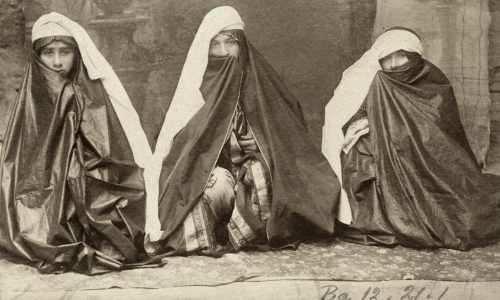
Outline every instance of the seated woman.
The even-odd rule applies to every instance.
[[[440,70],[422,57],[422,44],[417,34],[407,28],[395,27],[380,36],[369,51],[344,73],[343,78],[326,110],[323,150],[336,171],[341,169],[344,190],[352,211],[352,224],[338,233],[346,240],[368,245],[403,245],[413,247],[441,247],[462,250],[494,243],[500,239],[500,199],[499,178],[482,174],[468,142],[459,115],[459,111],[450,82]]]
[[[144,251],[145,191],[142,169],[133,161],[144,161],[142,141],[130,126],[140,126],[138,118],[118,78],[82,27],[60,14],[50,13],[39,18],[32,28],[33,50],[6,134],[1,159],[0,228],[0,244],[1,248],[36,263],[42,272],[62,272],[70,270],[87,274],[93,274],[135,266],[152,261]],[[123,130],[125,121],[130,130]]]
[[[295,247],[303,237],[329,236],[333,233],[335,216],[340,184],[324,156],[309,137],[299,103],[285,87],[272,68],[249,42],[243,31],[243,24],[237,12],[232,7],[219,7],[208,13],[202,22],[188,54],[177,90],[158,141],[157,151],[165,157],[160,182],[159,211],[163,234],[159,240],[159,251],[171,254],[204,254],[217,256],[249,246],[265,250],[272,248]]]

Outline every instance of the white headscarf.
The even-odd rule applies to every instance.
[[[203,78],[208,62],[209,45],[212,38],[216,36],[221,30],[236,29],[243,29],[244,25],[239,15],[234,8],[228,6],[224,6],[213,9],[206,15],[201,24],[190,48],[182,70],[181,76],[175,93],[159,135],[158,142],[155,152],[155,157],[163,160],[169,152],[171,143],[173,138],[186,124],[205,102],[199,89],[202,83]]]
[[[342,128],[352,117],[360,107],[367,95],[372,82],[376,74],[382,68],[378,60],[396,51],[401,50],[411,52],[415,52],[422,55],[423,51],[422,45],[419,37],[409,31],[396,29],[398,30],[390,30],[380,35],[376,41],[368,51],[355,63],[344,72],[342,79],[335,91],[333,97],[326,106],[325,111],[325,124],[323,128],[323,134],[322,151],[327,158],[333,169],[342,182],[342,171],[340,159],[340,155],[344,139]],[[339,205],[338,220],[346,224],[350,224],[352,219],[351,211],[345,191],[341,188],[341,199]]]
[[[163,160],[169,153],[174,136],[180,131],[205,103],[200,90],[203,78],[208,62],[209,47],[211,39],[217,35],[221,30],[238,29],[243,30],[244,24],[236,10],[228,6],[223,6],[211,10],[204,18],[196,34],[188,53],[175,94],[167,113],[158,138],[151,171],[152,176],[156,181],[156,186],[148,191],[149,194],[154,194],[158,199],[158,184]],[[156,241],[162,233],[158,231],[156,234],[150,234],[151,241]]]
[[[140,123],[139,117],[120,81],[110,65],[97,48],[87,33],[79,24],[60,14],[54,12],[43,15],[34,23],[32,31],[32,42],[43,37],[60,35],[71,36],[76,40],[83,62],[87,69],[89,77],[93,80],[97,79],[101,80],[108,95],[131,147],[135,162],[141,167],[145,169],[146,191],[151,189],[152,182],[149,170],[149,165],[152,160],[152,152],[145,134]],[[148,191],[147,202],[147,206],[146,229],[151,226],[147,220],[158,220],[158,212],[157,198],[151,197]],[[157,226],[159,229],[159,221]]]

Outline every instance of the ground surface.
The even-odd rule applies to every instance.
[[[241,299],[251,299],[271,285],[276,287],[279,292],[291,292],[284,299],[321,299],[342,299],[328,294],[328,286],[341,281],[347,291],[356,282],[362,285],[364,291],[371,287],[366,282],[388,281],[377,285],[395,284],[389,286],[403,293],[410,283],[435,291],[434,296],[428,294],[415,298],[417,289],[411,299],[438,299],[436,281],[440,281],[441,294],[446,287],[441,285],[450,281],[468,282],[463,286],[454,288],[468,299],[471,293],[463,294],[468,286],[477,292],[491,292],[496,288],[498,298],[491,299],[500,299],[500,288],[490,282],[500,281],[500,244],[474,249],[464,252],[446,249],[430,250],[419,250],[401,247],[391,248],[363,246],[344,242],[334,239],[330,241],[301,244],[297,250],[284,250],[268,252],[258,252],[252,251],[226,255],[219,259],[200,256],[167,258],[168,262],[164,267],[121,271],[95,276],[89,276],[73,273],[67,273],[59,275],[41,275],[36,268],[16,262],[4,254],[0,259],[0,299],[100,299],[111,292],[123,299],[137,299],[149,293],[152,298],[148,297],[142,299],[157,299],[156,292],[169,291],[170,298],[165,293],[163,299],[215,299],[216,295],[232,294],[231,299],[240,299],[241,295],[237,291],[248,289],[253,291],[257,294],[249,294]],[[460,299],[449,290],[441,299]],[[359,296],[351,299],[364,299],[360,289],[355,288]],[[314,292],[313,298],[299,296]],[[488,289],[478,287],[478,283],[485,283]],[[404,299],[404,293],[391,299]],[[269,292],[267,296],[278,299],[273,293]],[[390,287],[385,287],[386,293],[391,292]],[[388,295],[377,299],[389,299]],[[490,299],[478,297],[472,297],[476,299]],[[195,294],[185,293],[189,290]],[[209,287],[218,287],[205,290]]]

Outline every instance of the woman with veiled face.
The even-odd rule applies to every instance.
[[[332,235],[340,185],[326,159],[310,139],[299,103],[283,84],[273,69],[249,41],[243,30],[243,21],[232,7],[219,7],[208,13],[200,26],[188,54],[177,90],[166,117],[164,126],[159,136],[157,150],[165,157],[160,182],[159,214],[163,232],[157,251],[172,254],[204,254],[216,256],[250,247],[265,250],[275,248],[296,247],[302,239]]]
[[[500,215],[499,177],[483,175],[472,152],[459,116],[459,111],[450,82],[438,68],[422,57],[423,48],[420,38],[413,30],[397,27],[388,30],[379,37],[370,50],[345,72],[342,79],[326,109],[323,143],[323,151],[334,168],[342,177],[343,186],[341,203],[345,226],[337,232],[343,240],[369,245],[401,245],[413,247],[467,249],[495,242],[500,239],[500,224],[496,221]]]

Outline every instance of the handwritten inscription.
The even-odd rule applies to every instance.
[[[385,294],[381,288],[377,287],[368,287],[364,292],[360,298],[341,290],[335,285],[326,285],[321,287],[322,291],[322,295],[321,300],[397,300],[445,300],[444,296],[445,296],[448,290],[448,286],[442,290],[438,291],[426,289],[426,287],[417,287],[413,285],[409,285],[399,292],[400,293],[392,291],[390,295]]]

